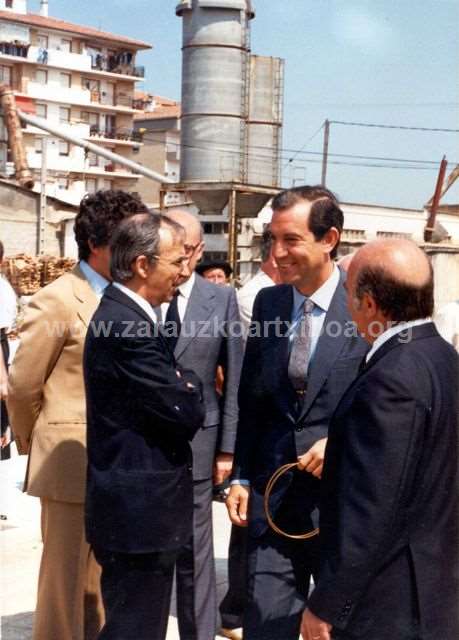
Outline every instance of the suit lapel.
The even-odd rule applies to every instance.
[[[184,318],[182,324],[182,329],[175,348],[174,353],[176,360],[180,357],[196,336],[200,326],[209,318],[215,308],[215,296],[211,287],[206,287],[206,284],[200,276],[196,275],[186,309]]]
[[[300,416],[301,420],[307,414],[335,362],[339,355],[346,340],[344,329],[345,322],[349,320],[349,316],[347,308],[346,294],[342,284],[343,278],[341,275],[340,280],[325,317],[322,334],[319,338],[313,359],[311,363],[308,377],[308,381],[305,398]],[[333,321],[340,330],[336,332],[327,331],[327,325]]]
[[[99,303],[99,299],[91,287],[88,281],[77,264],[73,271],[74,278],[73,287],[74,295],[78,302],[77,309],[77,314],[85,326],[88,327],[92,317]]]

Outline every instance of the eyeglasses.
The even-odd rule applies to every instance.
[[[201,243],[201,241],[196,244],[197,245],[184,244],[184,247],[186,255],[187,258],[191,258]]]
[[[168,261],[166,260],[162,257],[157,255],[153,255],[152,258],[153,258],[159,262],[160,261],[164,262],[166,264],[177,267],[177,268],[182,269],[189,259],[189,257],[187,256],[182,256],[173,261]]]

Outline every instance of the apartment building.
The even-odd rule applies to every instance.
[[[135,92],[136,104],[143,109],[134,115],[134,129],[141,137],[143,145],[139,152],[138,159],[141,164],[177,182],[180,177],[180,116],[181,112],[180,103],[171,99],[143,92]],[[160,183],[156,183],[143,176],[139,181],[137,189],[143,201],[154,208],[159,206]],[[176,206],[185,202],[180,194],[172,192],[167,194],[165,204],[169,206]]]
[[[19,108],[47,120],[73,136],[101,145],[122,156],[135,160],[141,145],[140,137],[134,130],[134,115],[142,104],[135,101],[135,83],[144,77],[144,68],[136,64],[136,57],[139,51],[151,48],[148,43],[67,22],[47,16],[48,3],[43,1],[40,14],[28,13],[26,0],[0,0],[0,81],[12,87]],[[23,136],[30,168],[35,172],[39,190],[39,179],[42,163],[43,145],[46,144],[47,194],[77,205],[84,194],[100,189],[119,188],[134,192],[140,176],[129,169],[48,134],[33,126],[23,126]]]

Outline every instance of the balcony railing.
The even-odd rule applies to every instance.
[[[126,141],[141,142],[142,138],[141,134],[137,131],[124,127],[117,129],[100,129],[98,126],[94,125],[90,127],[90,137],[103,137],[109,139],[121,140]]]
[[[120,106],[127,107],[133,109],[133,100],[132,96],[121,94],[114,96],[110,94],[103,92],[93,89],[95,90],[90,90],[90,101],[94,103],[98,103],[102,105],[109,106]]]
[[[16,56],[20,57],[27,58],[28,50],[30,45],[14,43],[12,42],[0,42],[0,53],[2,54]]]
[[[114,55],[92,54],[91,57],[92,61],[91,63],[92,69],[127,75],[144,78],[145,70],[144,66],[137,66],[133,64],[133,54],[130,52],[123,52]]]

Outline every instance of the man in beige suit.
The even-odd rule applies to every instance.
[[[109,240],[120,219],[147,210],[138,198],[120,191],[101,191],[82,200],[74,228],[80,262],[70,273],[64,275],[37,293],[28,304],[20,336],[21,342],[10,371],[8,409],[18,448],[20,454],[30,454],[24,490],[41,498],[43,550],[39,576],[37,605],[34,622],[34,640],[94,640],[104,619],[99,584],[99,568],[84,537],[84,506],[86,475],[86,409],[82,365],[83,346],[88,325],[97,307],[104,288],[109,282]]]

